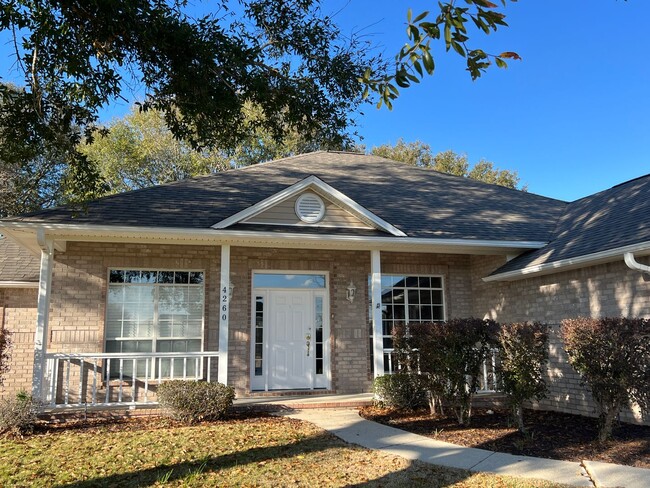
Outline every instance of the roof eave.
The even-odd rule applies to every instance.
[[[612,262],[623,259],[624,254],[628,252],[637,253],[641,255],[650,255],[650,241],[639,243],[575,257],[527,267],[502,273],[494,274],[481,279],[485,282],[514,281],[539,276],[547,275],[570,270]]]
[[[72,224],[53,224],[30,222],[0,222],[0,229],[5,229],[26,247],[36,251],[38,247],[35,240],[37,230],[42,228],[48,238],[56,242],[64,243],[68,241],[104,242],[174,243],[186,245],[209,244],[216,245],[223,244],[250,247],[318,248],[329,249],[370,250],[377,249],[389,251],[436,252],[467,254],[511,254],[544,247],[548,243],[539,241],[480,240],[466,239],[422,238],[387,236],[383,237],[321,234],[311,234],[268,232],[220,229],[196,229]]]
[[[22,289],[31,288],[39,288],[39,281],[13,281],[9,280],[5,281],[0,280],[0,288],[18,288]]]

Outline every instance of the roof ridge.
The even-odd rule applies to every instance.
[[[573,204],[589,199],[592,199],[601,196],[606,193],[619,189],[624,186],[639,180],[650,177],[650,173],[648,174],[633,178],[617,184],[610,187],[580,198],[568,203]]]
[[[465,176],[461,176],[436,170],[432,168],[419,166],[395,160],[381,156],[366,154],[366,156],[371,156],[382,160],[389,163],[397,164],[401,164],[402,168],[406,168],[420,171],[429,174],[434,173],[443,177],[448,177],[454,179],[461,179],[467,182],[475,183],[481,185],[486,185],[493,188],[496,187],[500,189],[522,193],[566,204],[571,203],[566,201],[532,192],[520,190],[520,189],[508,187],[494,183],[490,183],[475,179]]]

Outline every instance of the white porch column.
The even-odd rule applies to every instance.
[[[380,250],[371,250],[371,298],[372,314],[373,336],[374,372],[375,377],[383,376],[384,372],[383,332],[383,325],[381,303],[381,271]]]
[[[221,256],[220,267],[221,271],[220,284],[220,309],[219,332],[218,380],[221,384],[227,384],[228,380],[228,353],[229,331],[229,302],[230,272],[230,245],[221,244]]]
[[[42,249],[41,254],[39,285],[37,308],[37,320],[34,341],[34,357],[32,387],[32,396],[36,399],[44,399],[43,393],[43,384],[45,369],[45,355],[47,351],[47,343],[49,316],[51,285],[53,262],[53,242],[45,238],[44,232],[39,229],[38,234],[38,241]]]

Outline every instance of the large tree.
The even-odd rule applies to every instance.
[[[467,155],[455,153],[451,150],[440,152],[434,155],[430,145],[420,141],[406,142],[400,138],[395,145],[385,144],[371,148],[371,154],[416,166],[450,174],[469,178],[510,188],[526,190],[526,187],[518,187],[520,180],[517,171],[498,169],[492,162],[482,159],[470,168]]]
[[[274,138],[281,139],[290,129],[309,135],[312,140],[337,145],[346,141],[351,118],[362,99],[361,75],[367,66],[381,70],[377,59],[367,55],[366,45],[342,35],[331,18],[320,11],[319,2],[310,0],[251,0],[215,2],[208,15],[194,16],[186,0],[127,0],[108,2],[17,0],[3,3],[0,13],[0,29],[13,33],[17,66],[25,88],[19,98],[0,90],[0,96],[5,112],[1,122],[7,127],[21,127],[25,133],[24,142],[37,139],[58,141],[67,155],[65,162],[75,168],[69,172],[82,196],[96,191],[96,176],[87,160],[76,148],[82,139],[91,140],[97,123],[99,110],[117,99],[125,99],[133,89],[143,97],[142,108],[161,110],[171,132],[198,150],[208,147],[234,148],[251,134],[251,125],[245,123],[245,105],[252,102],[265,116],[259,120]]]
[[[95,167],[102,180],[105,193],[115,193],[142,188],[200,175],[208,174],[310,151],[321,148],[305,136],[292,131],[281,141],[276,140],[269,131],[259,124],[260,118],[265,116],[260,108],[248,104],[244,107],[245,117],[244,124],[250,127],[250,135],[233,148],[194,150],[189,143],[175,138],[167,126],[162,112],[155,110],[142,111],[134,106],[130,114],[115,120],[89,144],[82,144],[79,149]]]
[[[487,34],[505,25],[503,9],[509,0],[501,0],[501,6],[486,0],[442,1],[434,5],[433,11],[407,17],[409,43],[399,51],[390,70],[366,43],[342,34],[331,16],[322,12],[319,0],[220,0],[210,4],[211,12],[203,16],[186,0],[122,0],[99,2],[16,0],[3,3],[0,12],[0,30],[13,35],[17,74],[4,74],[6,80],[20,81],[25,88],[18,98],[0,86],[2,136],[18,127],[24,144],[35,140],[56,150],[65,169],[71,190],[67,199],[83,199],[93,195],[100,189],[94,167],[78,149],[80,140],[92,141],[100,110],[118,99],[135,100],[134,93],[142,98],[142,108],[161,110],[172,134],[199,150],[209,147],[234,148],[253,133],[250,124],[245,124],[245,105],[252,102],[265,115],[259,119],[276,141],[295,131],[322,145],[344,145],[357,106],[372,93],[389,106],[402,88],[435,71],[430,42],[443,38],[447,49],[466,57],[471,77],[478,77],[491,63],[504,67],[506,59],[518,57],[511,52],[492,55],[469,44],[468,23]]]

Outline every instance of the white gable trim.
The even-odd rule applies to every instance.
[[[257,203],[213,225],[212,229],[223,229],[257,215],[277,204],[307,189],[312,189],[329,199],[358,218],[366,222],[373,227],[399,237],[406,237],[405,233],[373,213],[317,177],[312,175]]]

